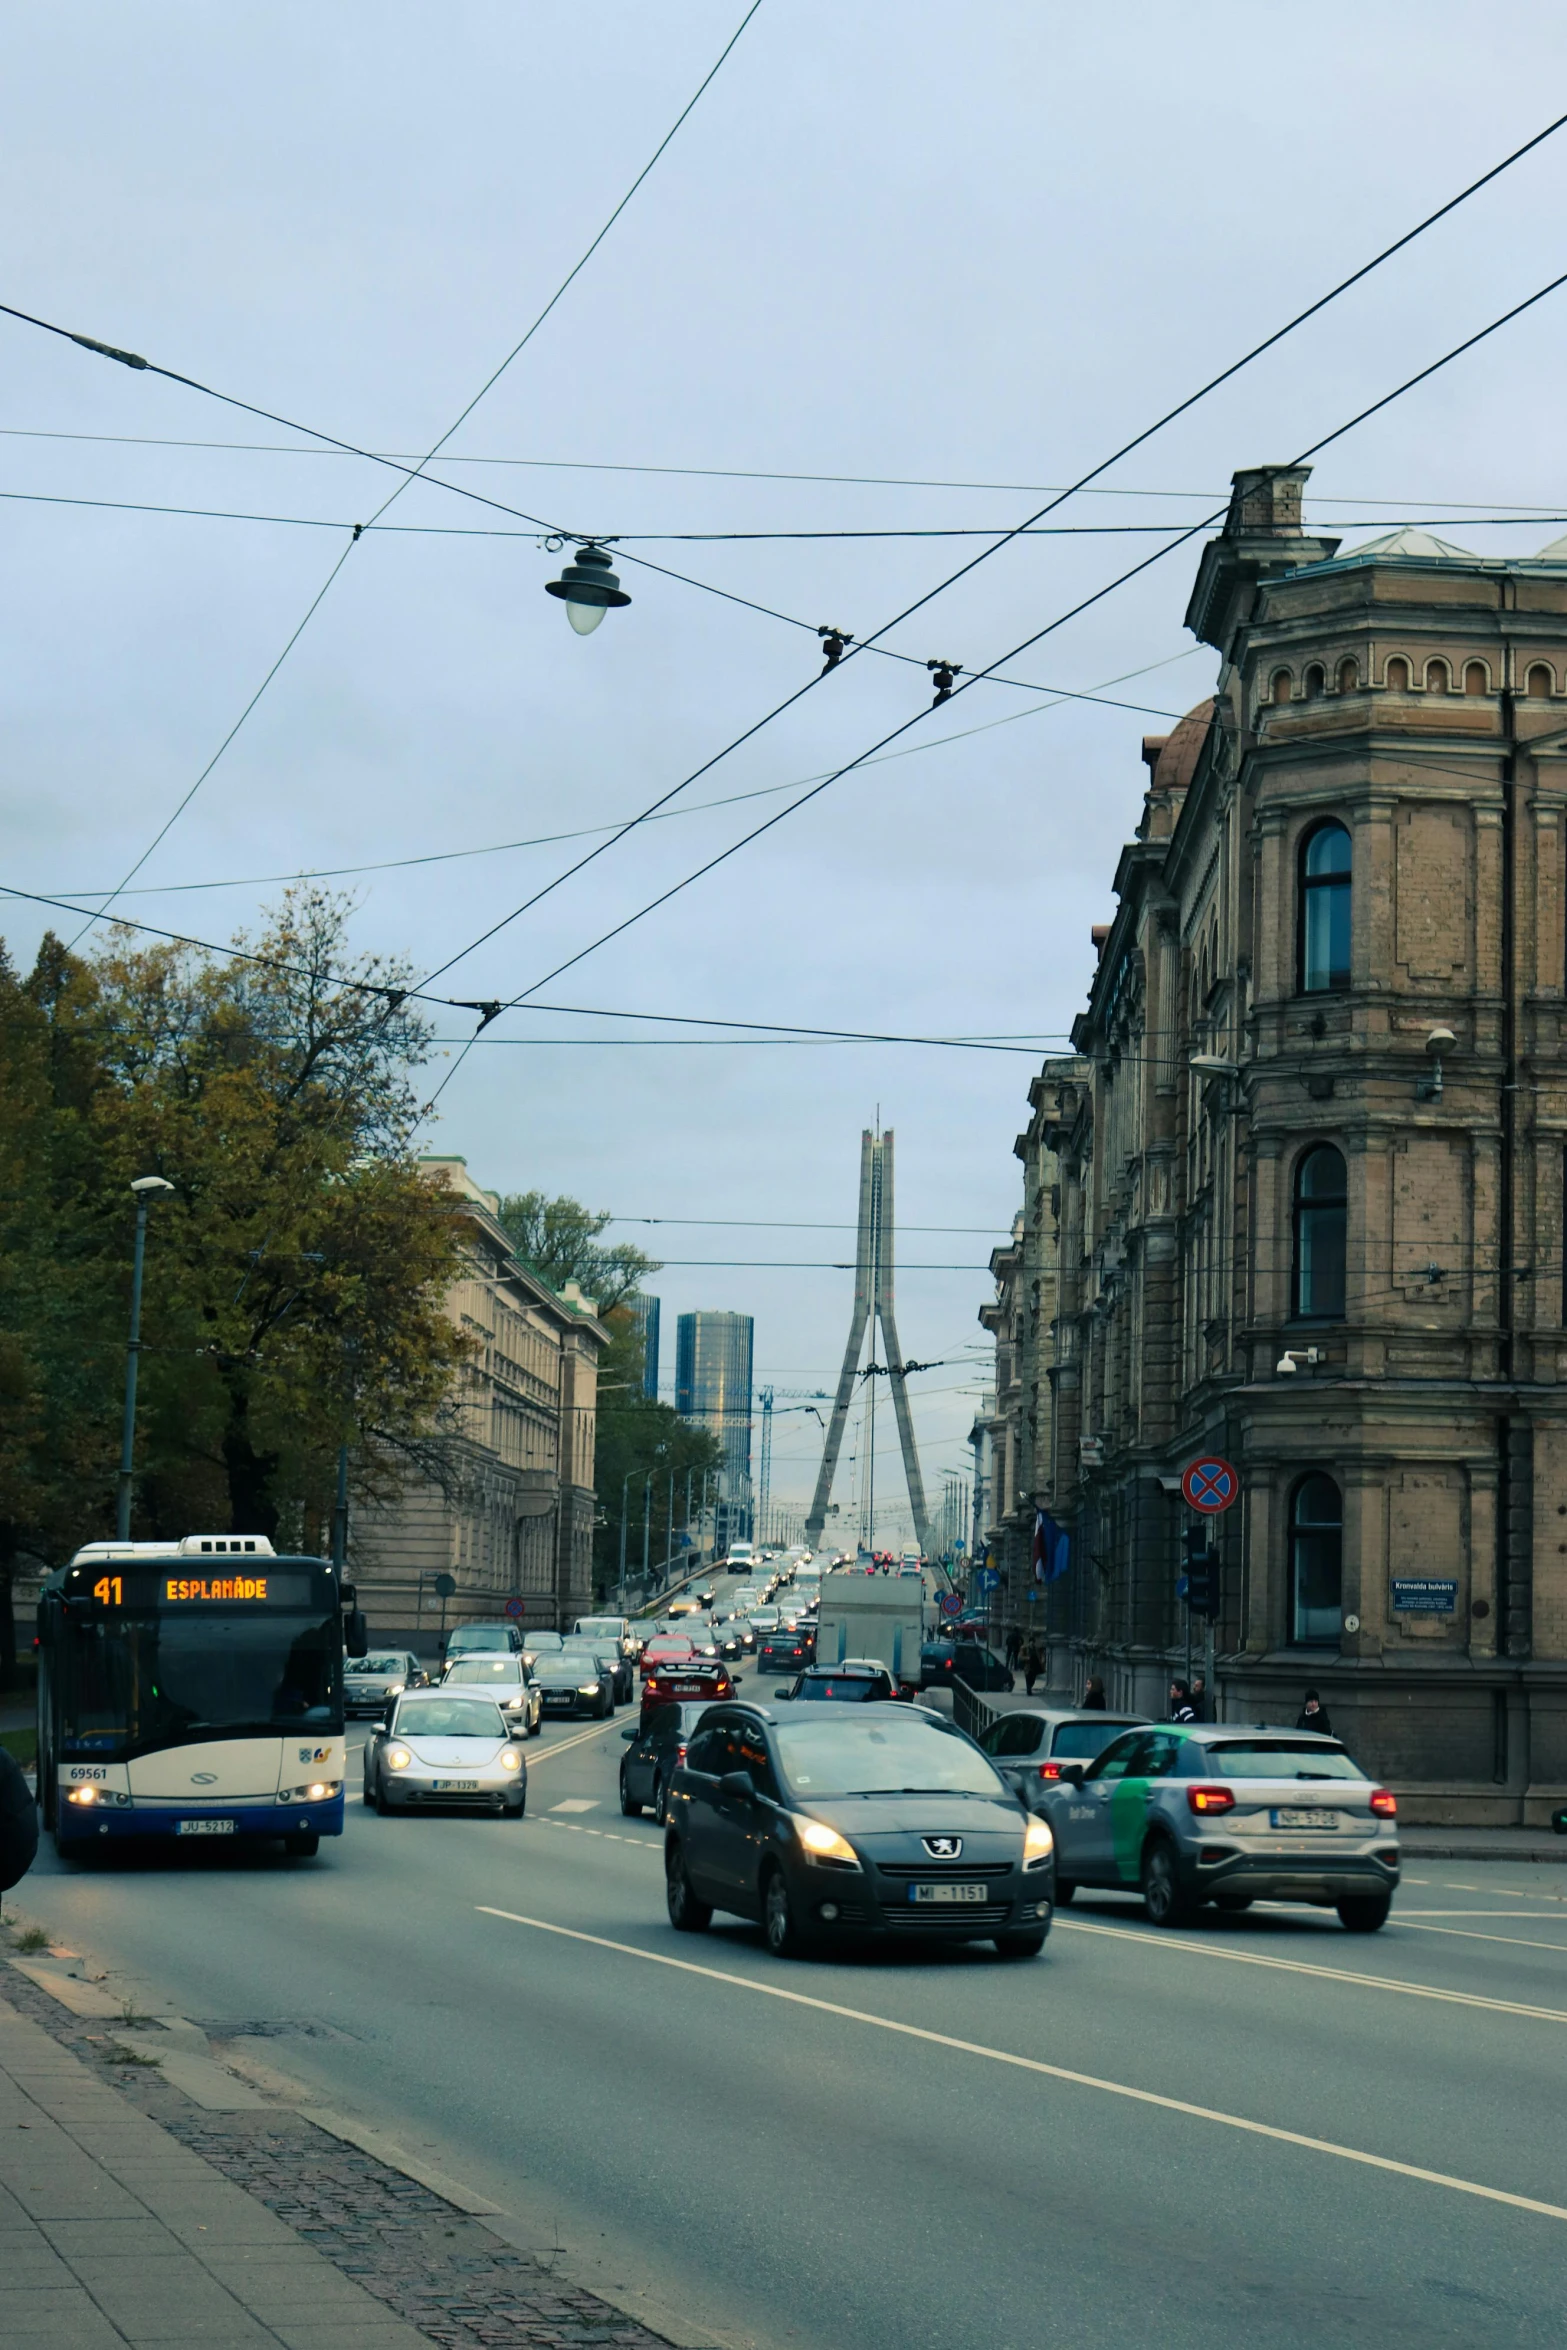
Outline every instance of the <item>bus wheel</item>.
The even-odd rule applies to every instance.
[[[305,1831],[288,1834],[284,1839],[285,1850],[290,1856],[303,1859],[313,1857],[318,1853],[320,1839],[318,1833]]]

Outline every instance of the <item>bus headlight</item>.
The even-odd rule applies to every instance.
[[[129,1807],[133,1798],[127,1793],[110,1789],[99,1784],[87,1783],[68,1789],[66,1799],[70,1804],[81,1807],[102,1807],[106,1808]]]
[[[277,1800],[280,1804],[289,1805],[299,1802],[319,1802],[332,1799],[341,1792],[342,1781],[319,1782],[280,1791]]]

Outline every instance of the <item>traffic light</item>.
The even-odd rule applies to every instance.
[[[1186,1531],[1186,1557],[1183,1595],[1190,1613],[1211,1620],[1218,1616],[1220,1607],[1220,1562],[1218,1553],[1208,1547],[1206,1529],[1194,1527]]]

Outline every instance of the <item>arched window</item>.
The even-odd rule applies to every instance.
[[[1471,696],[1485,695],[1489,690],[1489,679],[1485,665],[1478,661],[1472,661],[1466,665],[1464,672],[1464,694]]]
[[[1313,699],[1322,695],[1325,689],[1325,672],[1321,664],[1312,664],[1306,669],[1304,679],[1304,691],[1306,699]]]
[[[1389,691],[1404,692],[1410,691],[1410,664],[1401,657],[1394,657],[1387,662],[1385,675],[1386,686]]]
[[[1340,662],[1337,672],[1337,691],[1342,694],[1352,693],[1358,689],[1359,683],[1358,663],[1352,658],[1346,658]]]
[[[1344,1316],[1346,1277],[1346,1167],[1341,1153],[1332,1145],[1320,1145],[1308,1151],[1298,1163],[1295,1180],[1293,1313],[1297,1319],[1340,1319]]]
[[[1321,992],[1348,987],[1350,980],[1350,948],[1352,871],[1350,835],[1337,821],[1320,825],[1306,837],[1301,854],[1299,924],[1299,983],[1303,992]]]
[[[1541,663],[1529,668],[1525,692],[1531,698],[1551,698],[1553,691],[1553,678],[1551,669]]]
[[[1450,689],[1450,675],[1446,662],[1442,660],[1433,660],[1427,664],[1425,679],[1426,690],[1434,694],[1446,694]]]
[[[1270,688],[1272,702],[1276,705],[1287,704],[1292,698],[1292,682],[1291,673],[1286,669],[1281,669],[1273,674]]]
[[[1319,1472],[1305,1476],[1295,1488],[1290,1514],[1292,1637],[1296,1644],[1338,1647],[1342,1632],[1342,1503],[1339,1489],[1331,1478]]]

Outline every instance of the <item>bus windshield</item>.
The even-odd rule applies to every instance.
[[[117,1761],[186,1742],[340,1729],[342,1725],[341,1636],[335,1614],[308,1607],[296,1610],[182,1613],[138,1612],[111,1617],[72,1614],[64,1625],[58,1658],[61,1752]]]

